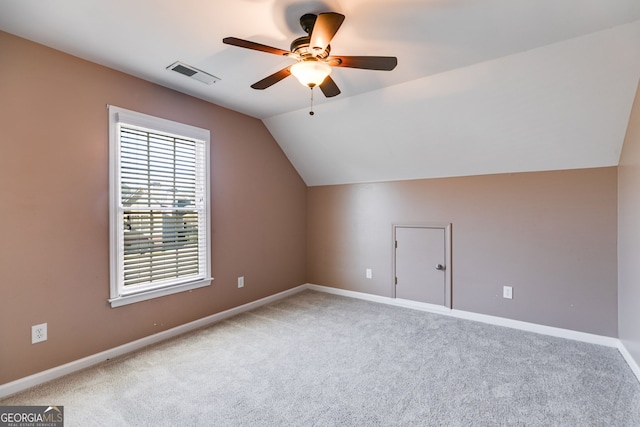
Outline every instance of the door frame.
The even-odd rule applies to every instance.
[[[392,250],[392,275],[391,282],[393,298],[396,298],[396,285],[395,281],[397,276],[396,269],[396,232],[397,228],[426,228],[443,229],[445,238],[445,273],[445,301],[444,308],[453,309],[452,286],[452,223],[428,223],[411,223],[407,224],[403,223],[392,225],[392,240],[391,244]]]

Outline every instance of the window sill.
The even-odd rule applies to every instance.
[[[209,286],[213,280],[213,278],[182,284],[164,288],[151,290],[142,292],[119,296],[108,300],[112,308],[118,307],[152,299],[177,293],[188,291],[199,288]]]

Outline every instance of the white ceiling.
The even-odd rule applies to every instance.
[[[609,166],[617,164],[640,74],[640,0],[328,0],[324,1],[278,0],[0,0],[0,29],[240,112],[262,119],[307,184],[317,185]],[[230,35],[287,50],[291,41],[304,34],[297,21],[302,14],[335,11],[347,16],[331,45],[333,55],[398,56],[398,67],[390,72],[337,68],[331,74],[343,93],[328,100],[318,90],[314,97],[314,116],[309,116],[309,90],[290,77],[264,91],[251,90],[249,85],[292,63],[290,59],[222,44],[222,38]],[[165,69],[178,60],[218,76],[222,80],[210,86]]]

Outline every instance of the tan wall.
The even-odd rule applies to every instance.
[[[616,188],[617,184],[616,168],[497,175],[335,186],[311,187],[308,192],[308,243],[307,274],[310,283],[393,297],[392,225],[429,222],[452,223],[453,279],[453,308],[609,336],[617,336]],[[502,285],[513,286],[513,300],[502,299]],[[365,268],[373,268],[373,279],[365,279]]]
[[[636,362],[640,366],[640,85],[636,96],[629,123],[618,170],[618,224],[619,302],[619,337]]]
[[[0,384],[13,380],[305,283],[306,213],[306,187],[261,121],[0,32]],[[107,103],[211,130],[213,286],[113,309],[106,303],[109,296],[108,221],[108,126]],[[48,322],[49,340],[32,346],[30,339],[31,325]],[[245,288],[237,290],[236,277],[245,275]]]

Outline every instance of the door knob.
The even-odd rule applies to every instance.
[[[437,264],[435,268],[437,269],[435,270],[445,270],[445,266],[444,266],[441,264]]]

